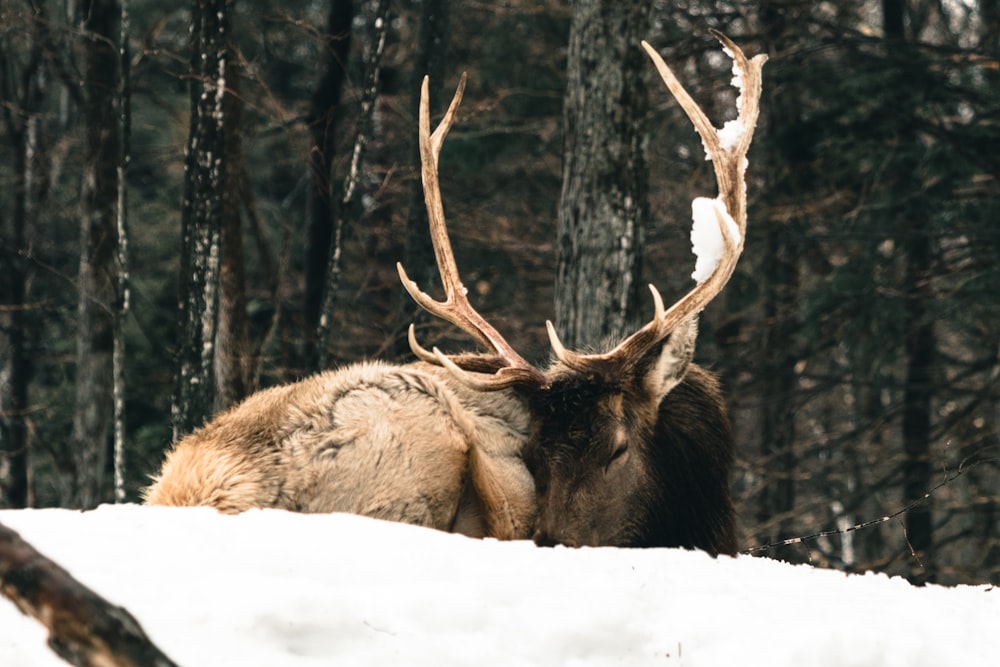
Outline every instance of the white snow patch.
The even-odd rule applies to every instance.
[[[746,129],[738,118],[724,123],[722,129],[715,129],[721,148],[726,152],[733,152],[738,146],[740,139],[746,134]],[[739,113],[744,87],[744,80],[733,53],[728,47],[723,47],[723,52],[733,60],[731,85],[737,89],[736,108]],[[712,158],[703,140],[703,146],[705,150],[706,160],[711,161]]]
[[[744,134],[744,129],[740,120],[730,120],[725,123],[721,129],[717,130],[720,145],[723,150],[727,152],[733,152],[738,146],[740,140]]]
[[[747,556],[712,558],[703,553],[671,549],[648,550],[539,548],[528,542],[480,541],[430,530],[347,515],[307,515],[267,509],[229,517],[205,508],[170,508],[121,505],[85,512],[54,510],[0,510],[0,520],[110,601],[128,608],[159,647],[184,667],[306,667],[332,665],[557,665],[718,666],[749,665],[831,667],[874,665],[885,667],[995,666],[1000,655],[1000,591],[987,587],[911,587],[905,580],[879,575],[856,576]],[[44,629],[0,596],[0,666],[66,667],[46,646]]]
[[[717,198],[697,197],[692,202],[692,212],[693,222],[691,232],[692,251],[696,256],[696,265],[691,277],[699,284],[705,281],[715,272],[724,254],[725,246],[722,229],[722,224],[726,227],[727,235],[732,238],[734,244],[739,244],[740,240],[739,228],[728,212],[724,203]]]

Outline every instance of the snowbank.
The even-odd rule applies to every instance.
[[[0,520],[106,598],[129,609],[160,648],[181,665],[263,667],[326,665],[713,665],[933,667],[1000,665],[1000,591],[985,587],[911,587],[905,580],[878,575],[857,576],[749,557],[711,559],[703,553],[661,549],[647,550],[538,548],[527,542],[478,541],[425,529],[345,515],[307,515],[258,510],[234,517],[199,508],[111,506],[84,513],[65,510],[0,511]],[[0,666],[27,667],[64,664],[45,647],[45,630],[0,597]]]

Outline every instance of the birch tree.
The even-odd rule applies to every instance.
[[[120,135],[117,171],[116,224],[116,283],[115,288],[113,366],[114,438],[114,497],[116,502],[125,502],[125,394],[126,390],[125,367],[125,321],[129,311],[130,292],[128,250],[126,177],[130,155],[131,129],[130,51],[128,41],[130,27],[129,12],[129,0],[121,0],[118,53],[119,67],[118,108],[118,126]]]
[[[182,225],[181,269],[178,307],[179,320],[177,385],[172,408],[174,440],[178,439],[202,424],[213,411],[215,338],[217,322],[220,239],[224,202],[226,163],[225,145],[226,121],[224,101],[229,50],[230,15],[233,0],[194,0],[192,7],[190,79],[190,123],[185,165]]]

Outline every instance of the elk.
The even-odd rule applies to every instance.
[[[743,248],[746,226],[745,158],[757,120],[763,54],[749,60],[726,36],[713,32],[732,58],[740,90],[737,119],[717,131],[653,48],[642,42],[664,82],[691,120],[713,164],[720,195],[709,204],[723,247],[710,274],[668,309],[656,288],[649,285],[655,309],[651,321],[607,352],[583,354],[564,348],[551,321],[546,323],[554,359],[544,370],[527,362],[470,304],[450,245],[439,184],[438,165],[441,147],[452,125],[464,91],[464,75],[438,127],[431,134],[427,78],[422,85],[418,123],[422,179],[431,235],[445,298],[439,302],[423,292],[397,263],[402,286],[422,308],[472,336],[486,352],[449,354],[421,347],[411,324],[408,343],[419,361],[404,365],[364,362],[257,393],[176,444],[144,499],[152,505],[210,505],[228,513],[269,506],[307,512],[347,512],[498,539],[533,539],[538,545],[654,547],[675,545],[724,555],[736,551],[734,510],[728,486],[734,444],[719,384],[710,373],[693,363],[698,314],[727,284]]]

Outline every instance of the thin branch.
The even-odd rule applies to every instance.
[[[802,543],[830,536],[847,534],[866,528],[888,522],[907,513],[927,501],[935,492],[957,479],[976,466],[995,459],[980,459],[967,466],[961,463],[956,473],[950,474],[945,471],[946,476],[941,482],[928,490],[920,497],[912,501],[893,513],[845,528],[822,531],[804,536],[787,539],[745,549],[740,553],[749,554],[760,554],[778,547]]]

